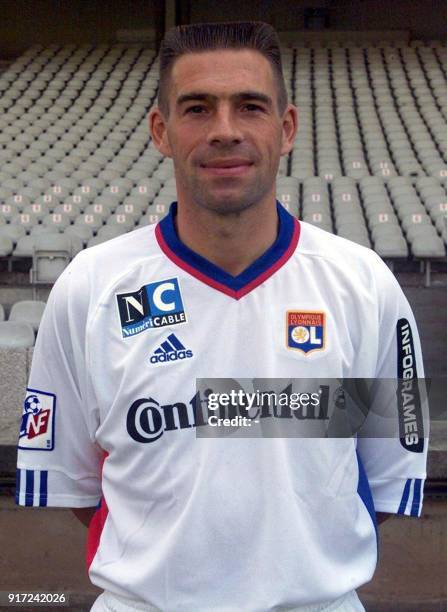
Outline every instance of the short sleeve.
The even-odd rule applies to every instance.
[[[62,273],[51,291],[38,332],[21,419],[18,446],[16,503],[27,506],[53,506],[86,507],[98,505],[100,497],[100,467],[103,453],[95,441],[95,433],[98,426],[97,411],[89,380],[85,341],[90,295],[89,278],[85,252],[81,252]]]
[[[415,320],[410,306],[398,282],[384,262],[374,254],[373,274],[375,278],[376,296],[378,307],[377,320],[379,341],[377,359],[372,406],[361,433],[357,439],[357,451],[367,476],[376,511],[414,516],[421,516],[427,459],[429,428],[428,408],[424,382],[424,372],[420,340]],[[386,431],[386,437],[381,437],[380,431]]]

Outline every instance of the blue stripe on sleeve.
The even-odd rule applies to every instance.
[[[411,506],[411,516],[418,516],[419,514],[420,503],[421,495],[421,490],[422,480],[420,479],[415,479],[414,490],[413,502]]]
[[[19,504],[20,489],[21,483],[21,471],[20,469],[16,469],[16,481],[15,500],[16,504]]]
[[[39,505],[42,506],[47,506],[47,489],[48,471],[41,471],[40,476],[40,492]]]
[[[28,506],[32,506],[33,504],[34,488],[34,474],[33,470],[26,470],[26,484],[25,505]]]
[[[408,501],[411,483],[411,479],[407,479],[407,481],[405,485],[402,497],[398,511],[398,514],[403,514],[405,513],[405,509]]]

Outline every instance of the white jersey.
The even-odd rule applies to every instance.
[[[278,204],[280,227],[276,243],[240,275],[235,278],[181,244],[174,227],[175,204],[158,226],[147,226],[81,252],[58,279],[49,298],[36,343],[19,439],[17,501],[21,505],[83,507],[99,505],[90,529],[89,548],[91,582],[119,596],[146,602],[164,611],[260,612],[333,600],[372,579],[377,559],[376,511],[420,516],[426,469],[427,439],[417,431],[413,440],[365,438],[199,436],[211,411],[196,385],[197,378],[222,379],[407,378],[403,368],[411,368],[411,378],[424,376],[419,340],[411,309],[392,273],[373,251],[296,220]]]

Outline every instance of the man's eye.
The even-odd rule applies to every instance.
[[[262,107],[256,104],[248,103],[250,104],[245,104],[243,108],[248,111],[262,111],[263,109]]]
[[[198,114],[203,113],[201,112],[206,110],[205,109],[203,106],[197,105],[193,105],[195,106],[188,107],[185,112],[187,113]]]

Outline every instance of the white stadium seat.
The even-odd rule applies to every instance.
[[[8,349],[27,348],[34,346],[35,336],[33,328],[29,323],[25,323],[10,321],[2,321],[0,324],[0,348]]]

